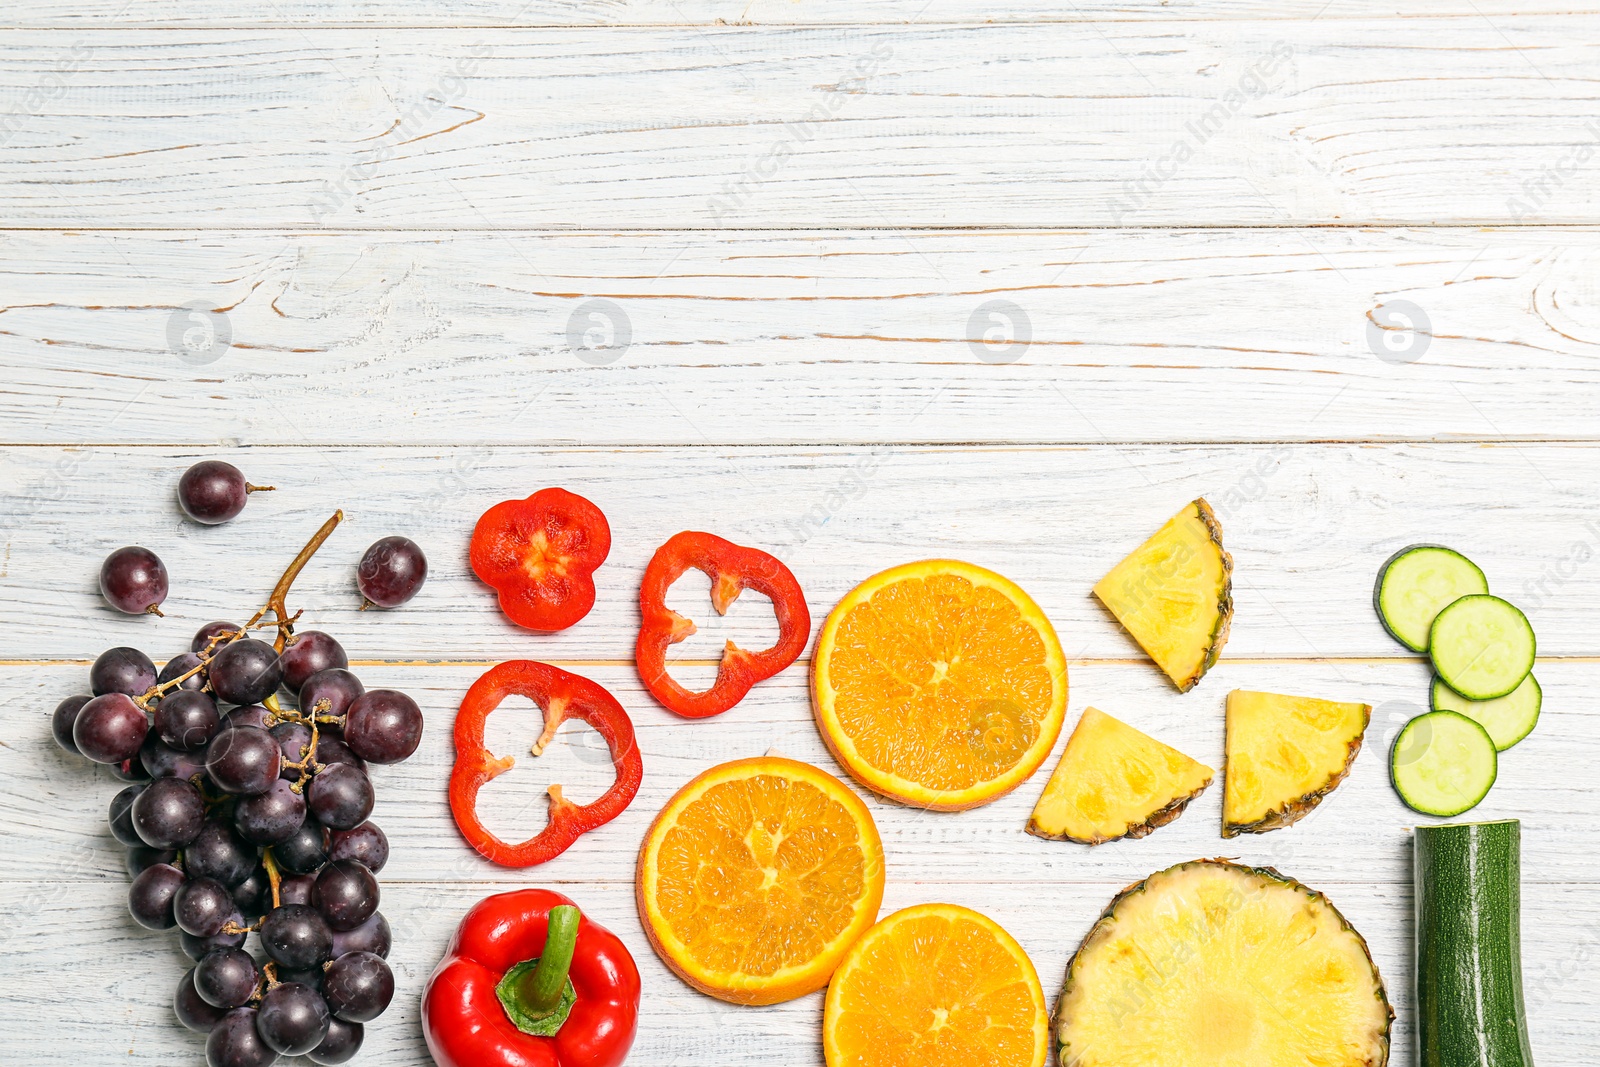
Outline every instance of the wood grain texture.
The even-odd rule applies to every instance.
[[[1053,442],[1596,437],[1600,421],[1600,234],[1593,230],[1296,230],[1154,231],[561,234],[39,233],[0,234],[0,440],[11,443],[231,441],[249,444],[512,443]],[[230,348],[190,353],[183,338],[217,329],[189,303],[224,309]],[[992,328],[1032,342],[1019,350],[978,344]],[[1394,309],[1404,300],[1428,318],[1410,333]]]
[[[112,37],[15,30],[0,61],[0,100],[9,100],[0,168],[0,215],[14,225],[54,227],[770,227],[1228,225],[1593,221],[1600,185],[1589,178],[1597,139],[1592,76],[1600,15],[1482,19],[1222,21],[915,27],[353,30],[124,30]]]

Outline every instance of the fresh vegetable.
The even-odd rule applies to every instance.
[[[578,910],[569,898],[548,890],[531,888],[490,896],[473,907],[461,921],[440,964],[429,979],[422,998],[422,1026],[427,1046],[438,1067],[620,1067],[635,1037],[641,990],[638,968],[621,940]]]
[[[1505,600],[1478,593],[1460,598],[1440,611],[1430,630],[1429,652],[1435,671],[1451,689],[1472,700],[1489,700],[1505,696],[1515,690],[1533,669],[1536,652],[1536,637],[1524,614]]]
[[[544,663],[519,659],[499,664],[480,677],[465,696],[455,722],[456,761],[450,779],[449,800],[457,826],[469,844],[487,859],[504,866],[525,867],[549,861],[564,852],[583,834],[604,825],[623,811],[636,795],[642,778],[642,762],[630,717],[613,695],[595,682]],[[531,750],[537,757],[554,738],[561,723],[570,718],[588,723],[608,743],[617,778],[600,798],[585,806],[566,801],[558,784],[549,785],[549,821],[541,832],[517,845],[508,844],[488,830],[477,816],[478,793],[485,783],[514,766],[514,757],[495,758],[485,746],[486,719],[509,694],[530,698],[544,713],[544,728]]]
[[[823,1046],[827,1067],[929,1067],[934,1064],[967,1067],[1043,1067],[1049,1054],[1049,1016],[1039,978],[1024,949],[1001,926],[976,911],[950,904],[923,904],[897,911],[872,928],[857,942],[833,975],[824,1005]]]
[[[206,460],[191,465],[180,478],[177,495],[181,509],[191,520],[208,525],[220,524],[238,515],[244,508],[250,493],[272,491],[274,486],[256,486],[249,483],[237,467],[221,460]]]
[[[1416,827],[1414,837],[1416,1025],[1420,1067],[1533,1067],[1525,1014],[1520,953],[1520,824],[1515,820]]]
[[[1389,558],[1380,569],[1374,588],[1374,607],[1381,621],[1392,637],[1414,652],[1428,651],[1430,629],[1438,613],[1462,596],[1488,593],[1488,583],[1480,568],[1460,553],[1440,545],[1416,544],[1401,549]]]
[[[885,859],[877,830],[867,807],[840,780],[808,764],[771,755],[726,763],[706,771],[684,786],[660,812],[641,846],[637,875],[638,911],[653,948],[670,969],[699,991],[733,1003],[765,1005],[792,999],[823,987],[852,944],[874,923],[883,896]]]
[[[1094,588],[1094,593],[1182,693],[1192,688],[1216,662],[1227,639],[1233,613],[1231,590],[1232,557],[1223,549],[1221,526],[1207,502],[1201,497],[1188,505],[1116,566]]]
[[[357,566],[357,587],[363,598],[362,610],[369,607],[392,608],[405,603],[414,597],[424,584],[428,570],[426,559],[420,547],[413,541],[403,536],[391,535],[380,539],[367,548]]]
[[[1253,1067],[1384,1067],[1388,1060],[1392,1010],[1366,944],[1325,896],[1269,868],[1251,868],[1220,860],[1196,860],[1154,874],[1117,895],[1071,959],[1056,1013],[1058,1063],[1075,1067],[1174,1067],[1204,1064],[1247,1064]]]
[[[813,659],[813,706],[818,725],[831,752],[860,783],[892,799],[934,810],[959,810],[987,803],[1017,787],[1045,761],[1063,725],[1068,692],[1067,663],[1052,624],[1026,592],[1003,576],[971,564],[947,559],[901,565],[867,579],[843,598],[822,625]]]
[[[1317,806],[1346,777],[1358,753],[1371,710],[1369,705],[1237,690],[1228,695],[1226,717],[1226,753],[1223,837],[1231,838],[1241,833],[1259,833],[1291,825]]]
[[[1487,794],[1497,776],[1497,750],[1487,730],[1471,717],[1452,711],[1435,711],[1416,716],[1398,733],[1391,751],[1391,779],[1398,794],[1411,809],[1434,816],[1456,816],[1476,806]]]
[[[722,713],[738,703],[756,683],[777,674],[792,664],[804,649],[810,633],[810,614],[800,585],[783,562],[758,549],[743,547],[708,533],[686,531],[676,534],[657,550],[645,570],[639,598],[642,619],[636,646],[636,665],[643,683],[663,706],[680,715],[697,719]],[[664,605],[668,589],[689,568],[698,569],[711,579],[711,602],[719,615],[724,614],[745,588],[754,589],[770,598],[780,629],[778,641],[769,649],[751,654],[728,641],[723,653],[716,680],[710,690],[697,694],[680,685],[669,675],[665,656],[669,647],[695,633],[695,624]]]
[[[103,562],[99,574],[99,587],[104,598],[114,608],[124,613],[163,615],[159,608],[169,592],[169,578],[164,564],[156,554],[140,546],[126,546],[111,553]]]
[[[568,628],[588,614],[596,600],[593,574],[608,557],[611,541],[610,528],[601,510],[589,500],[559,488],[545,488],[522,500],[503,501],[486,511],[475,526],[470,545],[470,563],[475,574],[498,592],[501,610],[514,624],[547,633]]]
[[[1211,783],[1214,770],[1091,706],[1083,713],[1027,825],[1027,831],[1037,837],[1071,840],[1094,845],[1124,837],[1140,838],[1180,816],[1188,803]]]
[[[1477,721],[1488,732],[1498,751],[1509,749],[1531,733],[1538,721],[1542,703],[1542,688],[1530,672],[1515,690],[1505,696],[1485,701],[1470,700],[1457,693],[1436,675],[1431,688],[1430,702],[1433,710],[1455,711]]]

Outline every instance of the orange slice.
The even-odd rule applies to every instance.
[[[653,949],[684,981],[704,993],[733,1003],[763,1005],[792,999],[821,988],[850,947],[875,921],[885,885],[882,844],[869,810],[840,780],[813,766],[780,757],[765,756],[726,763],[704,772],[681,789],[658,815],[641,848],[636,885],[639,912]]]
[[[825,1003],[823,1044],[827,1067],[1044,1067],[1048,1053],[1049,1021],[1040,980],[1026,952],[1002,927],[976,911],[950,904],[926,904],[899,910],[872,928],[853,948],[834,974]]]
[[[894,567],[865,581],[838,603],[821,628],[813,663],[813,704],[820,730],[835,757],[864,785],[892,799],[936,810],[959,810],[992,801],[1022,783],[1048,756],[1063,724],[1068,692],[1066,661],[1055,633],[1044,613],[1020,587],[992,571],[959,561],[933,560]]]

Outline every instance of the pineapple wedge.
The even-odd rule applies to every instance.
[[[1095,924],[1069,964],[1056,1015],[1057,1063],[1069,1067],[1199,1067],[1203,1065],[1266,1067],[1385,1067],[1393,1013],[1365,942],[1324,896],[1269,868],[1250,868],[1219,860],[1198,860],[1163,870],[1121,892]]]
[[[1189,691],[1215,663],[1228,636],[1233,609],[1231,594],[1232,557],[1223,549],[1221,527],[1207,502],[1201,497],[1187,506],[1105,576],[1092,591],[1182,693]]]
[[[1237,690],[1227,697],[1225,787],[1223,813],[1223,837],[1263,832],[1291,825],[1310,811],[1346,777],[1359,749],[1372,710],[1369,705]]]
[[[1091,706],[1083,713],[1026,827],[1029,833],[1042,838],[1074,841],[1094,845],[1124,837],[1140,838],[1178,817],[1192,798],[1205,789],[1213,779],[1214,770]]]

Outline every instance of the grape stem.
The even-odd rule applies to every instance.
[[[281,874],[271,847],[263,849],[262,857],[263,865],[267,871],[271,893],[273,909],[277,909],[281,904],[280,890],[281,886]]]
[[[232,935],[247,934],[259,930],[264,920],[259,920],[255,923],[243,926],[233,922],[231,920],[223,925],[221,933]]]
[[[276,486],[257,486],[250,483],[246,482],[246,489],[247,495],[254,492],[271,491],[276,491]]]

